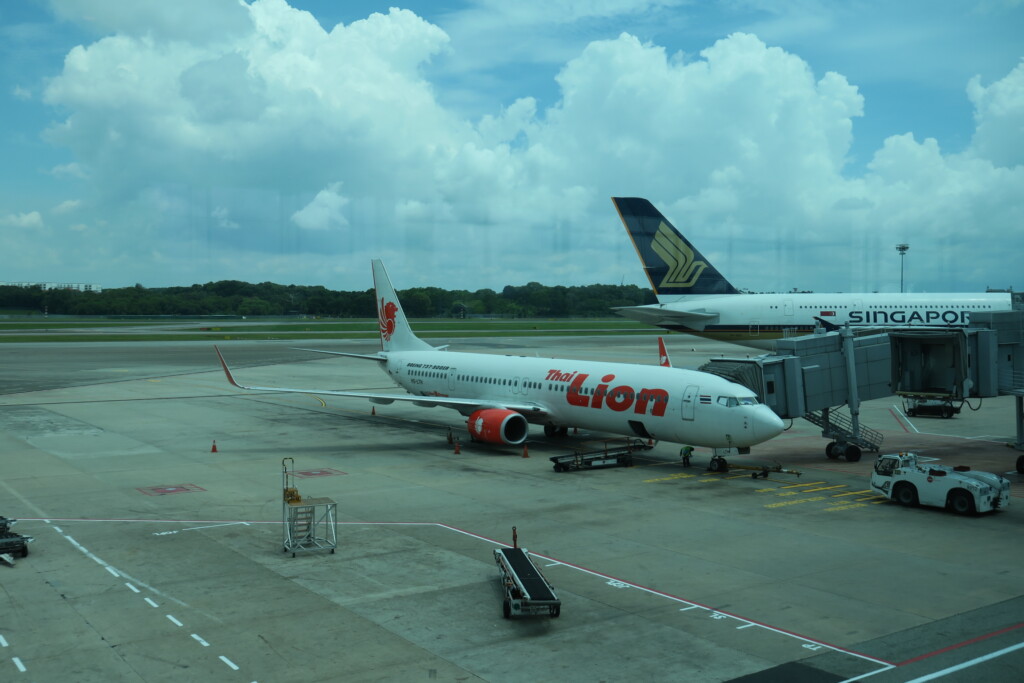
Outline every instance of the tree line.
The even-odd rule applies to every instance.
[[[0,311],[29,314],[100,316],[309,316],[347,318],[374,318],[377,314],[374,290],[358,291],[334,291],[321,286],[280,285],[268,282],[253,284],[231,279],[186,287],[147,288],[138,284],[133,287],[106,289],[99,292],[0,285]],[[481,289],[474,292],[427,287],[402,290],[398,295],[408,317],[604,317],[615,307],[641,305],[657,302],[652,292],[632,285],[547,286],[533,282],[522,286],[506,286],[500,293],[490,289]]]

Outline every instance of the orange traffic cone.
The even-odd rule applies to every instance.
[[[217,453],[218,451],[216,444],[216,443],[215,439],[212,444],[211,453]]]
[[[525,443],[524,445],[522,457],[523,458],[529,458],[528,447]]]
[[[456,454],[460,454],[461,452],[460,443],[459,439],[456,438],[454,441],[454,453]]]

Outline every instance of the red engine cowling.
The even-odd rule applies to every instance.
[[[471,436],[477,440],[490,443],[502,443],[512,445],[522,444],[526,440],[528,433],[528,422],[521,414],[511,410],[493,408],[477,410],[470,415],[467,421],[467,426]]]

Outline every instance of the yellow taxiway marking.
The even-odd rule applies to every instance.
[[[846,485],[835,485],[831,486],[827,486],[811,489],[806,489],[802,491],[804,493],[821,491],[832,490],[846,487]]]
[[[839,494],[834,494],[833,497],[838,497],[856,495],[868,493],[871,492],[868,490],[861,490],[857,491],[852,491]]]
[[[807,498],[794,500],[790,500],[767,504],[763,507],[770,508],[774,508],[801,504],[811,502],[815,502],[825,500],[826,496],[816,496]]]

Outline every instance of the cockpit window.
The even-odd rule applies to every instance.
[[[721,396],[716,400],[720,404],[729,407],[734,407],[742,405],[757,405],[758,401],[756,397],[750,396],[739,397]]]

